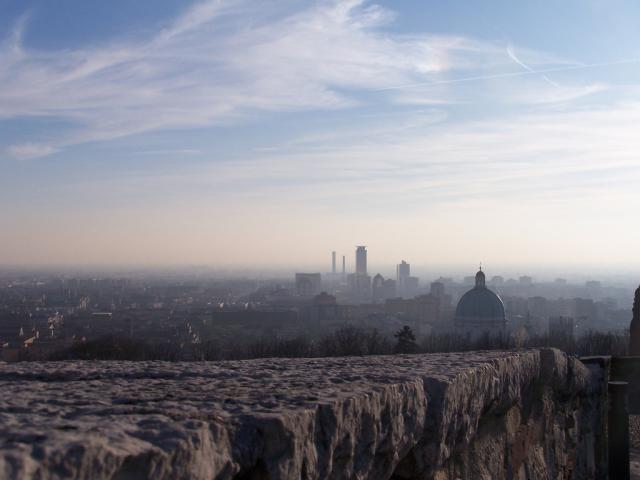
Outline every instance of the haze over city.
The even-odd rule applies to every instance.
[[[224,268],[321,268],[332,250],[349,253],[356,244],[368,244],[373,264],[390,267],[406,257],[415,265],[453,266],[465,271],[482,261],[497,268],[565,267],[584,272],[596,267],[616,274],[638,268],[639,158],[640,84],[638,4],[632,1],[509,2],[325,1],[314,2],[164,1],[65,2],[1,0],[0,5],[0,187],[0,265],[206,265]]]
[[[629,0],[0,0],[0,479],[141,480],[640,480],[640,1]]]

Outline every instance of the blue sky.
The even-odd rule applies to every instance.
[[[354,244],[369,244],[374,263],[389,264],[406,257],[416,263],[497,264],[637,264],[640,163],[640,28],[640,3],[633,1],[512,1],[278,2],[138,0],[134,1],[0,1],[0,223],[0,263],[203,263],[217,265],[306,265],[321,262],[331,250],[350,252]]]

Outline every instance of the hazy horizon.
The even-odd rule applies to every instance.
[[[587,276],[591,270],[628,275],[640,269],[638,214],[640,210],[640,55],[639,4],[630,0],[517,3],[357,1],[268,2],[152,0],[101,2],[28,0],[0,0],[0,153],[0,266],[207,265],[222,268],[328,269],[330,251],[345,255],[352,266],[354,244],[368,245],[371,265],[388,269],[403,259],[416,266],[450,265],[471,275],[481,260],[490,272],[573,269]]]
[[[330,262],[289,265],[225,265],[187,264],[116,264],[112,263],[94,264],[50,264],[46,265],[0,264],[0,277],[14,278],[15,275],[35,275],[39,274],[104,278],[143,278],[150,275],[169,280],[174,277],[179,278],[245,279],[279,279],[292,281],[296,272],[321,273],[325,281],[330,281]],[[609,286],[621,285],[635,289],[638,280],[635,268],[625,266],[567,265],[491,265],[484,264],[483,269],[490,280],[494,276],[502,276],[505,280],[512,279],[518,280],[522,276],[531,276],[535,282],[548,283],[560,278],[574,284],[581,284],[586,281],[595,280]],[[411,274],[420,278],[422,282],[430,282],[442,277],[449,277],[458,282],[477,273],[478,264],[421,264],[412,263]],[[396,278],[396,264],[369,261],[369,275],[380,273],[387,278]],[[348,274],[354,271],[355,262],[347,261],[346,268]],[[338,261],[338,274],[341,270],[341,263]],[[428,283],[423,283],[423,287],[428,287]]]

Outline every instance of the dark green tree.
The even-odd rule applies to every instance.
[[[403,354],[415,353],[418,351],[418,347],[415,336],[412,330],[409,326],[405,325],[404,327],[394,334],[394,337],[398,340],[395,347],[393,352]]]

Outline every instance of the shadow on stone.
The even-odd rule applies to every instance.
[[[244,471],[240,472],[233,477],[233,480],[271,480],[271,478],[264,463],[260,459],[256,464],[249,469]]]

